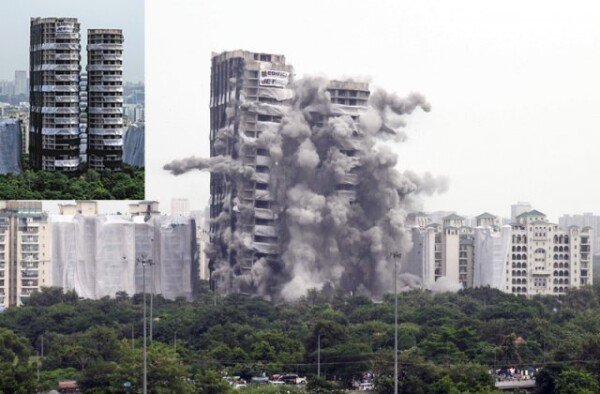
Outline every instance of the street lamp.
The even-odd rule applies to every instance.
[[[394,261],[394,393],[398,394],[398,303],[397,280],[397,261],[402,257],[401,253],[397,252],[393,252],[389,255]]]
[[[146,254],[142,253],[140,257],[136,258],[136,263],[142,265],[143,283],[143,393],[147,394],[147,332],[146,291],[146,274],[145,276],[146,265],[152,266],[154,264],[152,259],[148,259]]]

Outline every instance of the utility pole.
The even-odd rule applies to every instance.
[[[401,258],[401,253],[397,252],[390,253],[394,261],[394,393],[398,394],[398,301],[397,278],[397,260]]]
[[[148,259],[144,253],[138,258],[136,260],[137,263],[142,265],[143,281],[143,394],[147,394],[147,319],[146,296],[146,265],[153,265],[152,259]]]
[[[318,368],[318,374],[317,374],[320,379],[320,360],[321,346],[320,342],[322,334],[319,333],[318,336],[318,358],[317,362]]]
[[[154,284],[154,266],[152,263],[150,266],[151,276],[150,297],[150,311],[149,332],[149,339],[151,343],[153,339],[153,306]]]
[[[37,353],[37,385],[39,388],[40,371],[40,353],[38,350]]]
[[[174,332],[174,350],[176,353],[177,339],[177,332]]]

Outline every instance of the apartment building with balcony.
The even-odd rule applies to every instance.
[[[77,172],[80,168],[79,90],[80,74],[80,25],[76,18],[31,18],[30,27],[30,79],[29,154],[32,168],[39,170],[71,172]]]
[[[87,73],[87,152],[88,168],[102,171],[108,169],[117,170],[122,167],[124,122],[123,115],[123,49],[124,37],[121,29],[90,29],[88,33],[87,54],[88,58]]]
[[[442,224],[431,223],[425,214],[411,214],[408,224],[412,227],[413,248],[406,254],[405,264],[407,271],[421,277],[425,286],[445,276],[454,283],[461,283],[463,287],[491,286],[508,293],[529,296],[540,294],[561,295],[569,289],[593,284],[594,231],[591,227],[571,226],[567,229],[562,229],[556,224],[549,222],[544,214],[536,210],[530,210],[516,216],[516,222],[501,227],[499,217],[486,213],[476,216],[477,228],[464,227],[464,218],[454,214],[444,217]]]
[[[593,270],[593,231],[591,227],[583,227],[571,226],[567,229],[563,230],[556,224],[549,222],[544,214],[536,210],[532,210],[516,216],[517,222],[512,224],[511,250],[506,263],[506,279],[505,292],[528,295],[545,294],[551,294],[558,295],[563,294],[569,289],[592,284]]]
[[[0,202],[0,304],[6,307],[19,306],[26,302],[32,292],[50,284],[49,280],[51,271],[50,260],[50,232],[46,213],[42,211],[41,202],[17,201]]]

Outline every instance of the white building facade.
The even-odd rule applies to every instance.
[[[418,276],[426,287],[443,277],[453,283],[460,283],[463,288],[488,286],[510,293],[528,296],[541,295],[560,295],[571,289],[592,284],[593,272],[594,236],[593,228],[572,226],[563,230],[556,224],[549,222],[544,214],[533,209],[516,216],[516,221],[510,225],[500,226],[500,219],[486,212],[476,217],[477,228],[464,226],[464,218],[455,214],[442,218],[443,224],[430,224],[424,214],[420,213],[409,217],[409,222],[412,226],[413,247],[406,255],[403,268],[404,272]]]

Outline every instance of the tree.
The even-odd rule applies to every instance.
[[[599,385],[596,377],[584,371],[573,369],[566,369],[561,372],[556,380],[556,393],[561,394],[591,394],[600,392],[600,385]]]
[[[0,328],[0,392],[11,393],[27,393],[31,391],[35,388],[34,373],[35,369],[33,365],[29,363],[29,357],[31,354],[31,349],[25,338],[20,337],[10,330],[4,328]]]
[[[207,370],[198,373],[194,378],[195,384],[200,394],[224,394],[228,392],[230,388],[228,383],[220,377],[216,371],[212,370]]]
[[[456,385],[450,378],[449,376],[444,376],[443,378],[435,382],[430,386],[429,393],[434,394],[460,394],[461,392]]]

